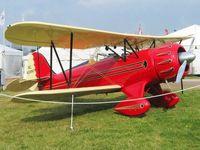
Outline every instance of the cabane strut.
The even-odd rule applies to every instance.
[[[139,58],[138,54],[136,52],[127,39],[124,39],[124,47],[123,52],[124,50],[123,56],[121,56],[112,49],[107,45],[105,45],[105,49],[108,50],[112,51],[115,55],[121,58],[125,61],[126,61],[127,54],[128,53],[126,52],[131,53],[127,51],[127,44],[129,47],[135,55],[138,59]],[[113,47],[116,48],[116,47],[117,46]]]

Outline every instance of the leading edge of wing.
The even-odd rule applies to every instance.
[[[165,41],[173,41],[174,42],[186,39],[191,38],[191,36],[160,36],[144,35],[130,34],[114,32],[79,27],[55,24],[42,22],[35,22],[29,21],[31,22],[20,22],[13,24],[9,25],[5,33],[5,35],[6,39],[14,43],[22,45],[39,46],[49,47],[51,45],[51,41],[53,41],[56,47],[67,48],[71,47],[70,46],[70,42],[69,41],[70,37],[70,33],[72,33],[73,31],[74,37],[74,48],[82,49],[102,46],[107,45],[116,45],[120,43],[123,43],[123,39],[131,40],[133,44],[141,43],[148,40],[155,40],[164,41],[163,43],[165,43]]]
[[[49,101],[53,100],[60,101],[59,98],[62,98],[61,102],[62,100],[63,102],[63,97],[64,99],[67,97],[72,95],[76,96],[80,96],[92,94],[105,93],[117,92],[120,91],[121,87],[122,86],[116,85],[109,85],[107,86],[98,86],[90,87],[74,88],[64,89],[50,90],[38,91],[28,92],[16,95],[12,100],[18,102],[18,101],[23,102],[28,101],[25,99],[19,99],[22,98],[26,98],[35,100],[36,99]]]

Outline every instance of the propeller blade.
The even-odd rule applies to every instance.
[[[180,67],[178,71],[177,78],[176,79],[176,83],[180,83],[184,73],[187,63],[187,61],[185,60]]]
[[[189,53],[191,51],[193,44],[195,40],[195,37],[193,37],[189,48],[188,51]]]

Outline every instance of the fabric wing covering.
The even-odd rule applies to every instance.
[[[73,32],[73,48],[79,49],[83,49],[102,46],[106,45],[113,46],[123,46],[124,42],[123,43],[124,39],[128,40],[131,45],[135,48],[136,47],[140,49],[149,47],[154,40],[157,47],[158,46],[165,43],[172,42],[177,42],[185,39],[192,38],[189,36],[157,36],[143,35],[129,34],[113,32],[106,31],[93,29],[83,28],[72,26],[54,24],[39,22],[20,22],[8,26],[5,35],[6,39],[14,43],[22,45],[39,46],[49,47],[51,45],[51,41],[53,41],[56,47],[65,48],[70,48],[70,36]]]
[[[106,86],[97,86],[91,87],[73,88],[66,89],[50,90],[38,91],[30,92],[19,94],[12,98],[13,101],[21,102],[25,102],[28,100],[26,99],[27,97],[29,102],[29,99],[32,99],[33,101],[37,99],[38,100],[52,100],[63,101],[63,97],[65,101],[66,99],[67,101],[66,97],[68,97],[72,95],[76,96],[76,97],[90,94],[94,94],[107,93],[116,92],[120,91],[121,87],[122,86],[116,85],[110,85]],[[20,99],[20,98],[24,98],[25,99]]]

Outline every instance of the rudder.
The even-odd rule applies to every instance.
[[[34,79],[38,79],[45,78],[50,76],[50,67],[45,57],[41,54],[37,52],[33,52],[29,57],[27,64],[26,71],[26,79],[29,80]]]
[[[37,52],[34,52],[32,53],[34,64],[36,75],[37,78],[49,77],[50,73],[50,67],[46,59],[42,54]]]

